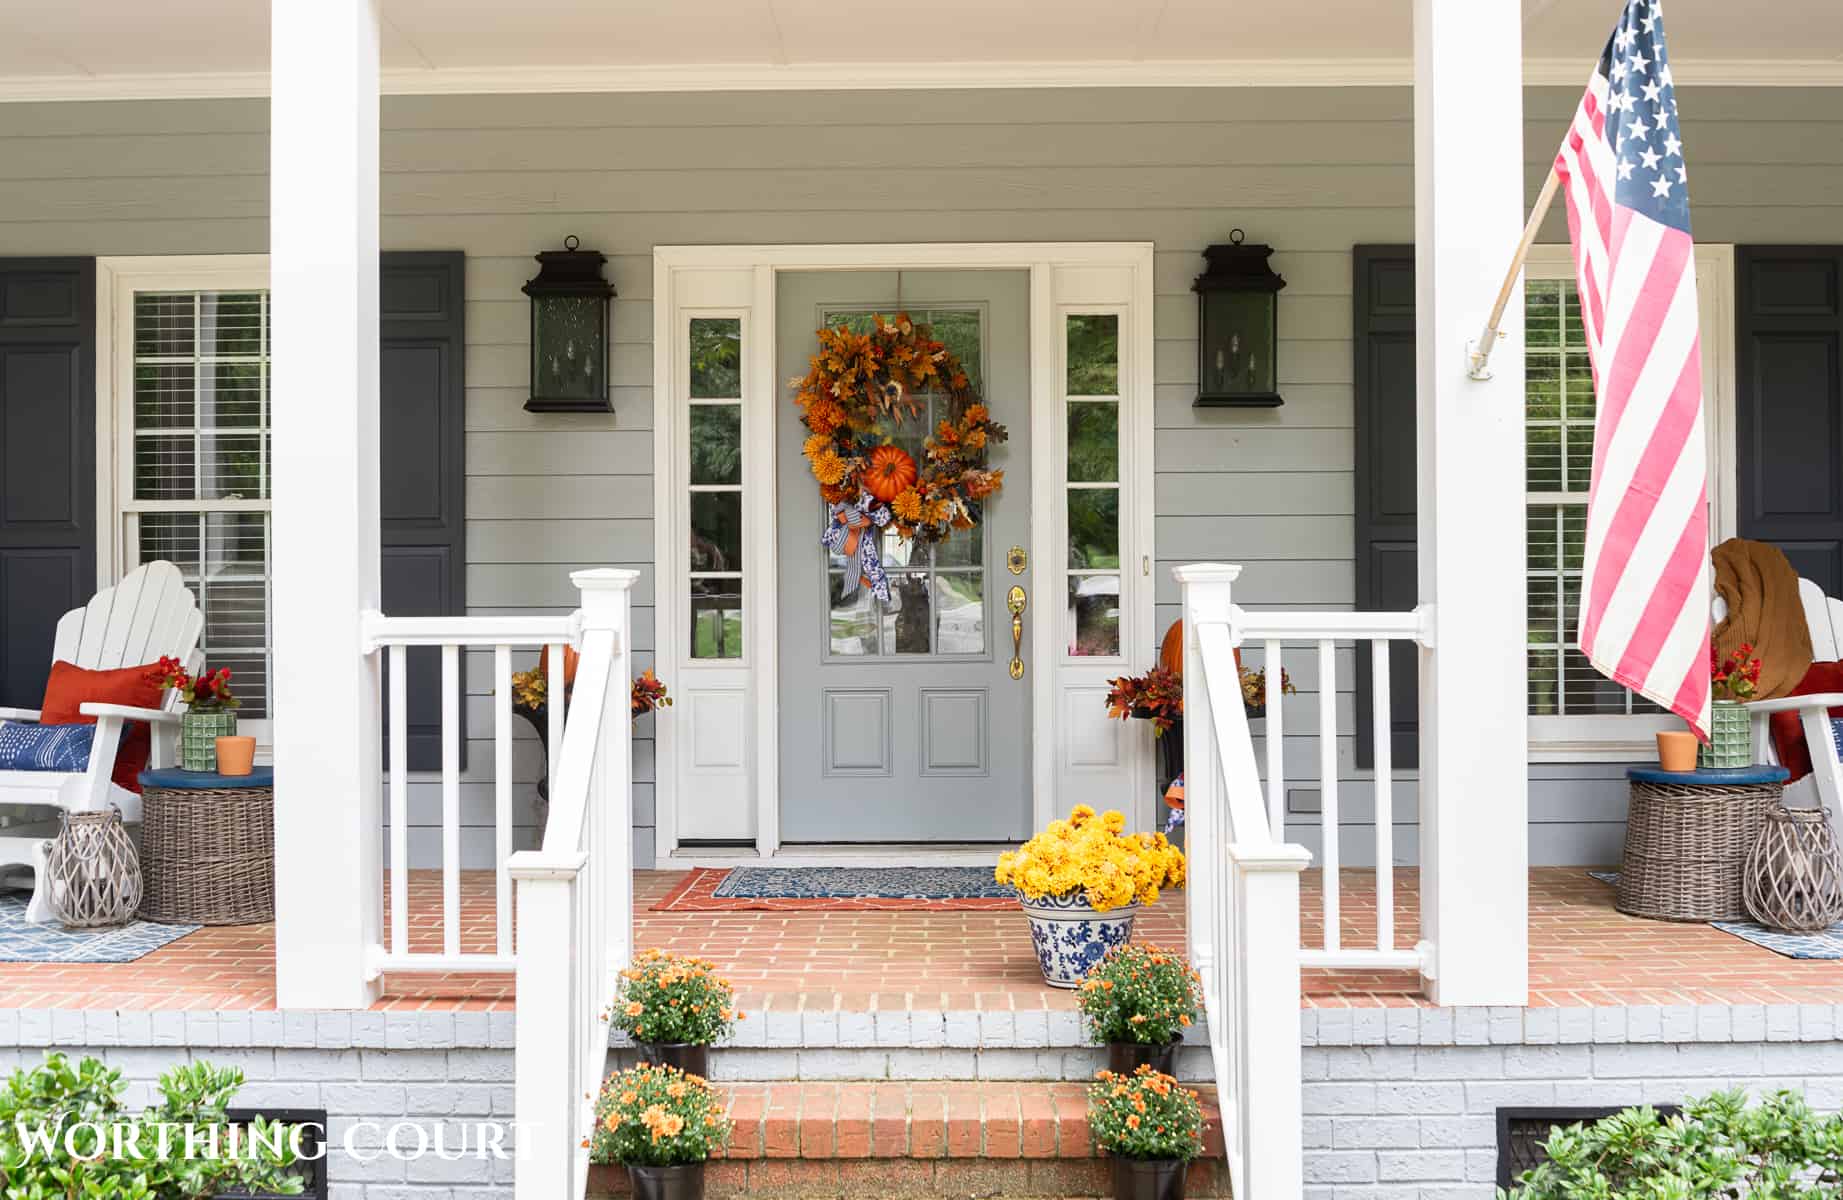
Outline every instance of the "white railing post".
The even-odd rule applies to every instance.
[[[1230,845],[1236,956],[1245,967],[1237,973],[1237,1031],[1234,1129],[1224,1129],[1225,1139],[1240,1151],[1240,1174],[1235,1180],[1237,1200],[1294,1200],[1302,1194],[1303,1123],[1302,1064],[1300,1036],[1299,877],[1310,856],[1300,845],[1275,844],[1256,847]]]
[[[1199,633],[1205,624],[1230,622],[1232,615],[1231,586],[1240,573],[1239,565],[1191,564],[1173,568],[1173,576],[1181,586],[1184,627],[1185,847],[1189,864],[1186,877],[1187,937],[1191,961],[1203,979],[1206,995],[1221,1009],[1231,967],[1225,929],[1219,928],[1222,909],[1229,897],[1216,895],[1223,884],[1227,841],[1225,781],[1221,746],[1217,739]],[[1226,1064],[1219,1050],[1220,1034],[1212,1030],[1211,1042],[1219,1077]]]
[[[581,593],[584,629],[610,629],[615,635],[615,657],[601,724],[601,737],[591,789],[591,810],[602,815],[600,838],[593,845],[595,869],[600,877],[605,919],[607,999],[612,996],[614,973],[624,968],[632,957],[633,927],[632,873],[633,869],[632,772],[632,726],[630,698],[633,657],[631,642],[631,592],[639,572],[625,569],[603,568],[572,573],[572,580]]]
[[[517,889],[517,939],[514,1108],[517,1124],[516,1200],[553,1200],[582,1195],[580,1172],[587,1153],[581,1150],[578,1120],[583,1092],[600,1084],[580,1078],[580,1023],[577,1012],[577,882],[588,861],[587,854],[520,851],[512,857],[508,871]]]
[[[379,29],[376,0],[273,0],[269,234],[272,290],[272,612],[276,865],[276,999],[282,1009],[367,1008],[380,993],[367,961],[381,937],[382,805],[380,662],[361,650],[365,614],[378,609],[380,597],[378,211]]]

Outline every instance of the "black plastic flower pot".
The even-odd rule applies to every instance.
[[[672,1066],[686,1073],[708,1078],[709,1045],[682,1043],[656,1043],[636,1042],[638,1062]]]
[[[706,1162],[659,1166],[630,1165],[628,1169],[634,1200],[703,1200]]]
[[[1113,1200],[1184,1200],[1188,1162],[1181,1159],[1132,1159],[1115,1156],[1111,1161]]]
[[[1155,1071],[1172,1076],[1176,1050],[1179,1043],[1175,1041],[1164,1045],[1129,1042],[1108,1042],[1108,1069],[1114,1073],[1131,1075],[1140,1065],[1148,1065]]]

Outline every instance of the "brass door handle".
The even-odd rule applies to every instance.
[[[1025,665],[1021,657],[1021,650],[1023,631],[1023,615],[1027,607],[1027,597],[1024,587],[1014,584],[1008,591],[1006,599],[1006,607],[1011,616],[1011,631],[1013,643],[1013,654],[1009,666],[1010,677],[1015,680],[1024,678]]]

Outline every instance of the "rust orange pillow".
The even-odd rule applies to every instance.
[[[1810,774],[1813,768],[1799,713],[1795,711],[1771,714],[1768,727],[1781,765],[1787,768],[1790,776],[1788,782],[1794,782]],[[1843,662],[1813,662],[1801,681],[1788,695],[1794,696],[1843,692]],[[1843,717],[1843,707],[1832,707],[1827,714],[1831,717]]]
[[[162,703],[162,676],[157,663],[112,670],[89,670],[64,661],[55,661],[49,675],[40,718],[41,724],[94,724],[95,718],[79,712],[83,703],[102,703],[157,709]],[[139,795],[141,789],[137,778],[151,757],[151,735],[147,722],[126,722],[110,777],[116,784]]]

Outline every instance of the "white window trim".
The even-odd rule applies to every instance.
[[[1734,247],[1728,244],[1695,245],[1708,462],[1711,545],[1737,535],[1735,407],[1735,346]],[[1624,762],[1655,757],[1655,732],[1683,727],[1675,716],[1630,715],[1529,717],[1530,762],[1540,763]],[[1568,245],[1539,245],[1532,248],[1526,262],[1525,279],[1576,279],[1572,255]]]
[[[206,291],[271,290],[268,255],[117,256],[97,258],[96,317],[96,482],[97,588],[116,584],[128,569],[122,500],[132,495],[133,377],[133,341],[130,328],[135,293],[145,291]],[[267,762],[272,744],[273,718],[241,721],[240,730],[257,738],[259,758]]]

